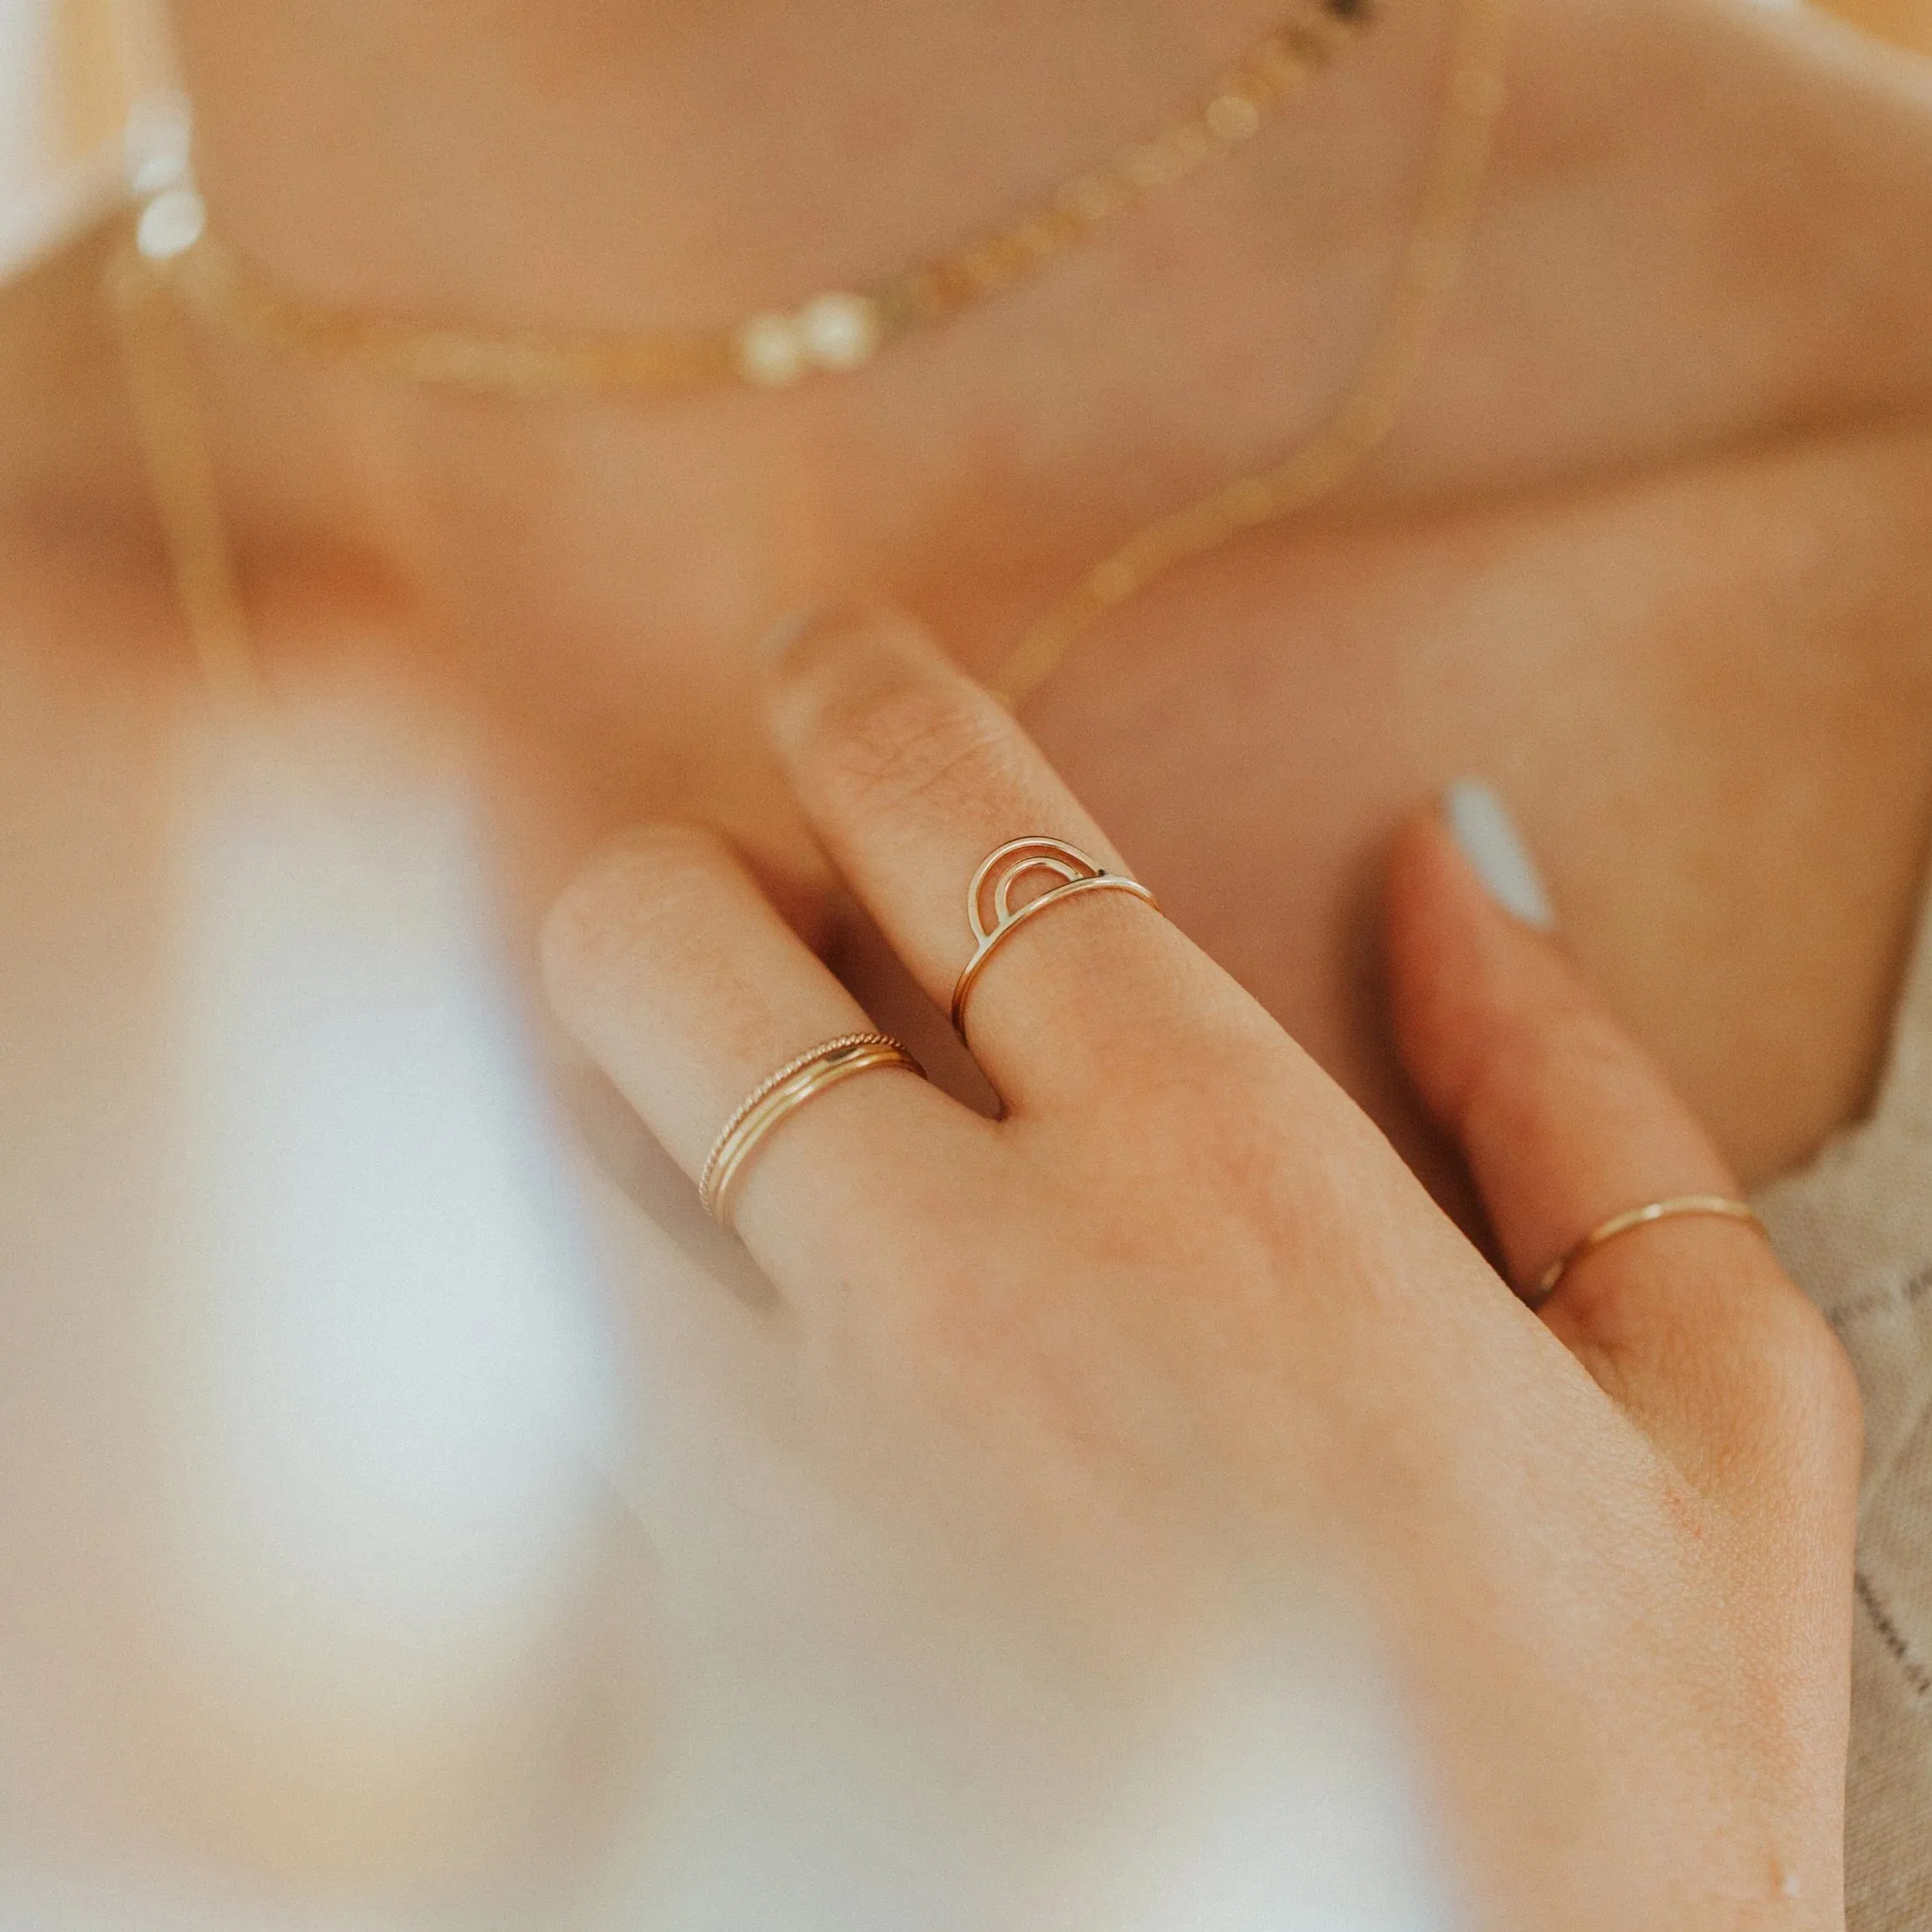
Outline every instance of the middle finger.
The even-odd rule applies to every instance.
[[[1072,845],[1111,875],[1130,877],[1113,847],[1010,715],[940,654],[908,619],[843,611],[817,616],[779,640],[767,663],[769,732],[804,810],[827,851],[909,969],[943,1010],[975,948],[968,889],[981,861],[1009,842],[1039,836]],[[1013,930],[986,959],[966,1006],[966,1030],[974,1053],[1011,1110],[1084,1104],[1140,1053],[1158,1047],[1173,1021],[1202,998],[1215,969],[1148,904],[1121,890],[1082,890]],[[1061,879],[1047,871],[1016,881],[1013,909]],[[981,918],[992,923],[990,881]]]

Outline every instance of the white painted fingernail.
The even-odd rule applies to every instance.
[[[1494,789],[1479,780],[1464,778],[1446,785],[1440,800],[1444,819],[1459,849],[1498,903],[1516,917],[1542,931],[1553,931],[1557,921],[1543,879],[1507,807]]]

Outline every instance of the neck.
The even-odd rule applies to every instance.
[[[499,403],[424,393],[210,345],[211,391],[232,502],[253,505],[244,549],[354,558],[357,579],[400,586],[431,630],[515,673],[596,687],[619,709],[676,691],[783,607],[820,596],[869,589],[922,606],[969,657],[988,664],[1042,605],[1137,523],[1278,454],[1337,394],[1374,321],[1435,118],[1450,0],[1393,0],[1386,18],[1260,138],[1105,228],[1030,283],[937,333],[895,346],[860,375],[774,396],[724,393],[675,403]],[[476,12],[450,0],[266,0],[239,12],[214,0],[179,0],[180,32],[197,118],[197,166],[218,228],[279,280],[332,302],[514,328],[649,329],[713,325],[831,286],[873,281],[981,228],[1186,106],[1285,10],[1273,0],[713,0],[640,8],[591,0]]]
[[[902,266],[1028,201],[1180,108],[1289,9],[1278,0],[984,0],[967,8],[937,0],[706,0],[643,8],[591,0],[477,13],[451,0],[348,0],[324,9],[270,0],[241,13],[215,0],[179,0],[176,12],[198,114],[201,171],[232,238],[298,286],[347,302],[542,327],[633,329],[704,324]],[[1383,123],[1391,104],[1388,62],[1326,88]],[[1396,25],[1441,12],[1446,0],[1407,0]]]

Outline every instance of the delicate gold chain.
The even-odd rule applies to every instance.
[[[265,697],[197,407],[189,344],[176,297],[263,339],[426,381],[533,396],[590,387],[649,388],[635,376],[664,338],[532,342],[433,331],[313,309],[265,290],[265,308],[228,298],[244,285],[226,281],[231,261],[207,234],[192,188],[178,179],[160,181],[109,275],[129,386],[186,621],[213,692],[252,709]],[[1332,490],[1386,437],[1424,365],[1459,273],[1478,203],[1502,89],[1512,0],[1460,0],[1440,114],[1414,218],[1377,329],[1346,391],[1315,431],[1273,467],[1244,475],[1130,534],[1025,633],[990,684],[1014,707],[1042,685],[1086,632],[1165,572],[1248,531],[1292,514]],[[986,243],[983,272],[941,282],[953,308],[1016,279],[1093,222],[1062,204],[1080,201],[1083,183],[1121,183],[1135,195],[1186,171],[1258,126],[1264,88],[1273,106],[1294,92],[1332,51],[1362,10],[1358,0],[1323,0],[1324,28],[1308,22],[1278,32],[1217,88],[1200,115],[1173,123],[1165,135],[1058,192],[1052,205],[1073,228],[1042,228],[1038,243],[1017,241],[1026,222]],[[729,379],[719,344],[740,343],[743,328],[705,339],[711,381]],[[1257,117],[1251,125],[1229,102],[1245,102]]]
[[[1245,475],[1130,534],[1026,632],[990,681],[994,691],[1015,709],[1052,675],[1079,639],[1111,612],[1173,568],[1248,531],[1288,517],[1332,491],[1387,436],[1420,373],[1458,278],[1480,197],[1495,123],[1504,99],[1503,74],[1513,0],[1463,0],[1454,28],[1442,107],[1415,213],[1379,323],[1347,391],[1314,433],[1272,468]]]
[[[1062,182],[1044,201],[965,246],[866,288],[821,292],[792,311],[761,312],[727,328],[625,334],[538,335],[430,324],[321,303],[274,281],[212,230],[192,178],[163,182],[140,219],[142,251],[160,264],[190,306],[228,329],[269,347],[355,365],[415,383],[530,398],[574,393],[663,395],[736,383],[780,388],[810,375],[848,372],[863,365],[888,341],[942,321],[1023,281],[1099,225],[1253,136],[1331,62],[1369,18],[1367,0],[1305,0],[1296,15],[1259,41],[1210,88],[1199,105],[1098,166]]]

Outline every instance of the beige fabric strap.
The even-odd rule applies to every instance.
[[[1809,1166],[1763,1189],[1755,1204],[1783,1262],[1840,1335],[1858,1374],[1866,1406],[1866,1449],[1861,1489],[1846,1840],[1849,1932],[1921,1932],[1932,1926],[1932,895],[1929,894],[1877,1100],[1869,1121],[1835,1138]]]
[[[1932,890],[1929,892],[1898,1011],[1887,1068],[1874,1110],[1875,1120],[1897,1133],[1932,1136]]]

